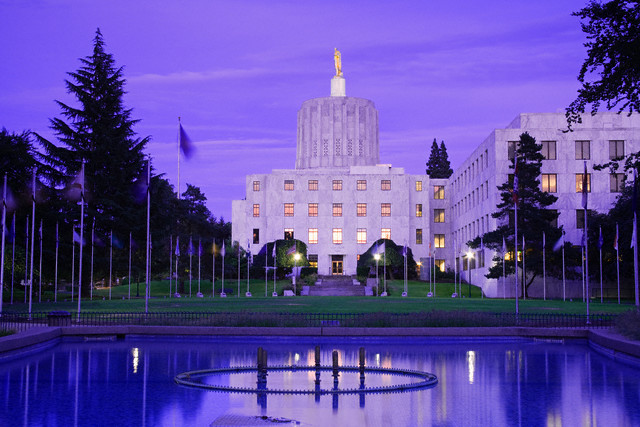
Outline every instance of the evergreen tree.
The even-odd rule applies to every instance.
[[[562,277],[560,253],[550,250],[561,235],[562,230],[552,225],[559,215],[556,211],[546,209],[556,201],[557,197],[548,192],[543,192],[540,187],[540,178],[543,156],[541,152],[542,145],[536,144],[535,139],[525,132],[521,135],[515,154],[517,158],[518,193],[518,248],[521,252],[522,238],[525,237],[526,277],[522,277],[525,295],[535,279],[543,274],[542,246],[542,232],[546,237],[546,257],[547,275]],[[489,269],[488,278],[501,278],[503,274],[502,248],[503,236],[506,242],[508,251],[511,255],[505,266],[506,274],[511,275],[515,273],[514,254],[514,213],[513,174],[510,174],[508,180],[498,187],[501,196],[496,211],[492,216],[498,219],[500,224],[496,230],[485,233],[482,237],[484,246],[500,253],[493,259],[494,263]],[[480,244],[480,236],[467,243],[471,248],[478,248]],[[571,245],[567,243],[566,249],[570,251]],[[514,169],[515,161],[509,168]],[[521,268],[518,274],[523,274]],[[569,251],[572,257],[574,252]]]
[[[431,152],[430,153],[429,158],[426,164],[426,174],[433,178],[437,178],[434,175],[438,169],[438,165],[440,158],[440,154],[438,145],[436,139],[434,138],[431,148]]]
[[[453,174],[453,170],[451,167],[449,159],[448,160],[448,155],[444,141],[441,141],[439,152],[438,170],[438,174],[440,178],[449,178]]]

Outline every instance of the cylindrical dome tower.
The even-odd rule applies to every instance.
[[[379,161],[378,113],[372,101],[360,98],[346,97],[344,91],[344,79],[340,77],[340,82],[332,82],[332,96],[312,99],[304,102],[298,113],[296,169],[325,168],[345,168],[358,165],[376,165]],[[335,90],[335,83],[342,83],[340,90]]]

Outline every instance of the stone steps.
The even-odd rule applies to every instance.
[[[309,288],[309,295],[316,296],[365,296],[365,288],[362,286],[353,284],[353,278],[350,276],[319,276],[316,285]]]

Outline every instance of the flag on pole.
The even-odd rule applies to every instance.
[[[202,256],[203,254],[203,249],[202,245],[201,240],[199,240],[198,255],[198,256]]]
[[[194,249],[192,239],[190,236],[189,246],[188,247],[187,254],[191,256],[192,255],[194,254]]]
[[[504,236],[503,235],[502,242],[502,252],[504,255],[507,251],[507,248]]]
[[[43,230],[43,224],[41,219],[39,230],[39,239],[42,240]]]
[[[224,259],[226,252],[225,247],[225,243],[223,240],[221,247],[221,255]]]
[[[407,258],[407,244],[405,243],[403,247],[402,253],[403,257]]]
[[[584,171],[582,185],[582,205],[585,210],[587,209],[588,201],[588,185],[589,183],[587,171],[587,165],[585,160],[584,162]]]
[[[180,255],[179,238],[179,236],[177,236],[176,239],[176,244],[175,255],[179,257]]]
[[[632,248],[636,247],[637,243],[637,239],[636,220],[636,216],[634,212],[634,214],[633,227],[632,232],[630,248]]]
[[[187,159],[191,157],[193,153],[193,147],[192,143],[190,139],[183,128],[181,124],[179,126],[180,139],[179,144],[180,144],[180,148],[184,155]]]
[[[614,241],[614,245],[613,246],[616,251],[618,250],[618,225],[616,222],[616,233]]]
[[[297,249],[295,244],[287,251],[287,255],[291,255],[295,253]]]
[[[386,243],[384,240],[381,245],[378,246],[378,252],[376,252],[381,254],[386,252]]]
[[[602,249],[603,245],[603,238],[601,226],[599,230],[598,248],[600,250]]]
[[[483,250],[484,250],[483,239],[484,238],[480,237],[480,248],[478,249]]]
[[[272,258],[274,258],[275,260],[276,254],[276,244],[274,241],[272,252]]]
[[[561,249],[564,245],[564,231],[563,231],[560,237],[554,245],[553,250],[555,252]]]
[[[514,155],[514,175],[513,188],[513,192],[512,196],[514,204],[517,206],[518,202],[518,193],[519,189],[518,176],[518,161],[517,163],[518,157],[516,152]]]
[[[546,240],[545,233],[543,230],[542,243],[542,245],[543,251],[546,247]]]
[[[78,233],[77,233],[74,228],[73,233],[73,242],[76,243],[80,244],[81,243],[81,239]],[[82,238],[82,245],[84,246],[86,242]]]

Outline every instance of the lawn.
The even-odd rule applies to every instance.
[[[216,296],[211,298],[211,281],[201,281],[201,290],[206,298],[195,298],[198,287],[197,279],[192,281],[192,297],[188,298],[189,282],[185,283],[186,297],[179,298],[169,297],[168,281],[152,282],[149,312],[201,312],[205,311],[226,312],[246,311],[253,312],[336,313],[396,312],[405,313],[438,310],[453,311],[458,310],[496,312],[515,312],[515,303],[514,299],[499,299],[481,298],[479,289],[473,286],[469,289],[465,284],[462,288],[462,298],[451,298],[454,284],[450,283],[437,283],[435,298],[426,298],[430,284],[411,280],[408,284],[409,297],[401,297],[404,285],[400,280],[387,282],[388,297],[282,297],[283,289],[292,287],[289,280],[278,281],[275,286],[280,297],[274,298],[270,296],[273,291],[273,281],[267,281],[267,297],[265,297],[265,280],[250,280],[250,287],[253,297],[248,298],[244,295],[247,285],[246,280],[240,281],[240,297],[237,296],[238,281],[233,279],[225,281],[228,298],[219,298],[220,282],[216,280]],[[144,311],[144,285],[140,284],[139,291],[134,283],[131,290],[132,299],[128,299],[129,289],[127,285],[112,287],[110,301],[108,289],[94,289],[93,300],[82,299],[82,311],[107,311],[130,312]],[[520,313],[563,313],[586,314],[586,303],[557,300],[529,300],[519,301]],[[77,311],[77,301],[70,301],[70,293],[60,293],[57,303],[49,302],[38,303],[35,297],[32,309],[35,313],[56,310]],[[590,302],[590,313],[619,313],[634,308],[630,301],[624,304]],[[28,312],[28,305],[23,303],[24,295],[16,292],[13,298],[21,303],[8,304],[8,296],[5,290],[3,312]],[[43,301],[53,300],[53,294],[49,291],[43,295]]]

